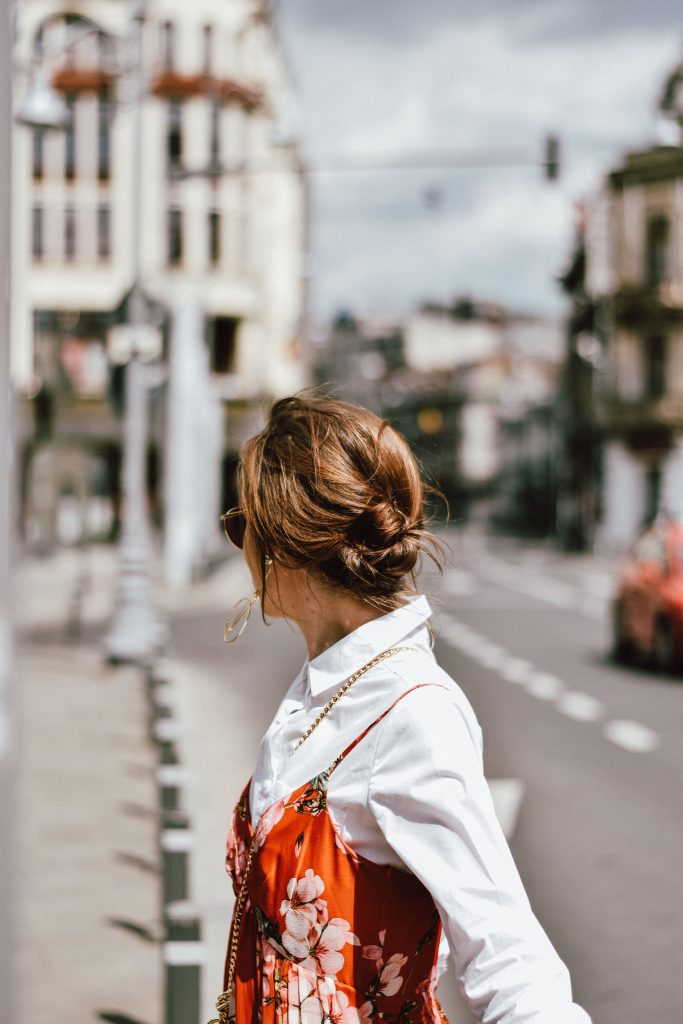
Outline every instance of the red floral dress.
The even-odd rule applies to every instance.
[[[342,838],[326,808],[328,778],[340,762],[395,705],[403,694],[347,747],[330,768],[266,809],[253,830],[249,817],[249,782],[236,806],[227,845],[227,867],[237,894],[241,884],[249,846],[254,836],[256,846],[248,878],[248,891],[239,933],[233,999],[228,1016],[238,1024],[358,1024],[381,1019],[389,1024],[444,1024],[445,1020],[434,994],[441,923],[431,894],[415,876],[392,866],[381,866],[356,853]]]

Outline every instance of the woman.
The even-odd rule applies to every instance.
[[[483,773],[481,731],[470,704],[455,682],[438,666],[432,652],[428,601],[415,591],[414,574],[421,553],[438,558],[438,549],[423,525],[423,489],[418,468],[405,440],[389,425],[363,409],[327,399],[296,397],[276,402],[265,429],[245,444],[238,475],[240,507],[223,516],[229,537],[242,548],[256,588],[225,625],[227,641],[241,633],[253,603],[260,598],[265,616],[285,617],[300,628],[309,656],[287,693],[260,746],[255,770],[236,807],[226,857],[237,897],[226,961],[225,990],[217,1002],[219,1021],[355,1024],[376,1020],[438,1024],[444,1019],[434,991],[450,950],[465,998],[478,1020],[508,1024],[586,1024],[588,1017],[573,1001],[567,971],[534,916],[497,821]]]

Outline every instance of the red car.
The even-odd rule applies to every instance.
[[[635,543],[621,570],[613,608],[613,654],[617,660],[625,661],[636,655],[649,660],[664,671],[674,672],[683,666],[683,523],[662,523],[649,528]]]

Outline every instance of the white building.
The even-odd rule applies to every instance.
[[[555,385],[555,369],[562,355],[562,331],[560,322],[554,318],[513,313],[496,304],[461,300],[450,305],[428,304],[406,318],[404,325],[404,349],[406,362],[410,369],[422,373],[452,371],[465,395],[460,417],[460,437],[456,456],[463,482],[472,488],[485,487],[493,483],[503,466],[501,462],[502,451],[499,434],[500,418],[513,408],[517,414],[547,400]]]
[[[306,385],[305,336],[307,219],[305,177],[298,152],[292,86],[267,4],[253,0],[147,0],[144,6],[143,55],[144,82],[140,239],[141,283],[161,346],[160,367],[152,394],[153,427],[150,454],[150,503],[168,536],[179,531],[195,569],[208,525],[185,507],[183,523],[175,523],[183,490],[190,486],[211,497],[205,512],[212,524],[231,500],[232,470],[241,440],[255,426],[267,401]],[[15,57],[19,66],[42,71],[66,101],[70,117],[65,131],[34,130],[18,125],[14,145],[13,375],[20,392],[36,396],[37,430],[28,430],[24,455],[25,520],[28,539],[50,543],[58,525],[59,494],[75,498],[87,520],[84,533],[97,534],[106,522],[101,499],[117,498],[121,426],[115,399],[122,372],[113,366],[132,275],[133,220],[131,216],[133,119],[129,50],[133,4],[115,0],[22,0]],[[28,76],[15,88],[20,106],[29,86]]]

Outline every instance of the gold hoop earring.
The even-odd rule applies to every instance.
[[[225,643],[231,643],[237,640],[242,634],[246,626],[250,616],[253,605],[258,601],[260,596],[257,590],[251,596],[242,598],[237,601],[231,610],[225,623],[223,639]],[[232,633],[236,634],[231,636]]]
[[[260,593],[257,588],[251,596],[242,598],[237,601],[229,613],[225,623],[223,639],[225,643],[235,642],[243,633],[249,619],[253,605],[260,599]],[[265,560],[266,566],[266,578],[274,561],[268,556]],[[236,635],[231,636],[232,632]]]

